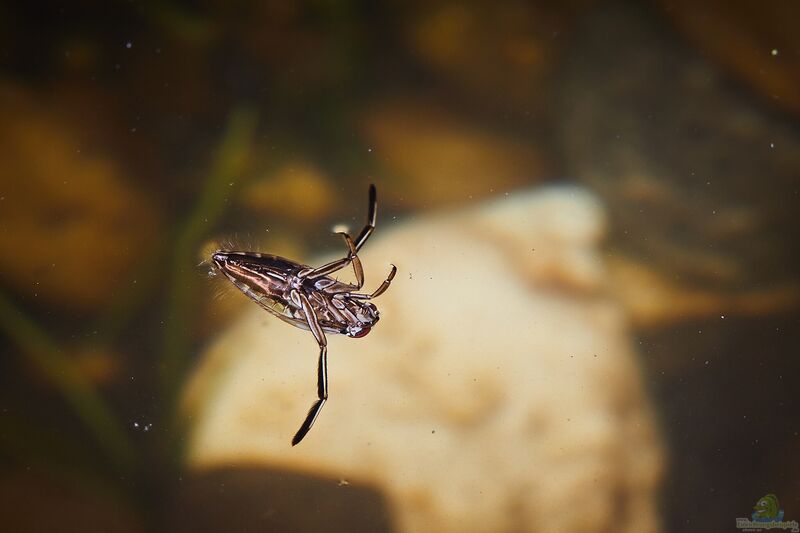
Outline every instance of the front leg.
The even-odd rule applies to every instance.
[[[391,265],[391,270],[388,276],[378,288],[370,295],[346,292],[333,294],[333,298],[341,299],[345,298],[367,300],[377,297],[384,293],[389,287],[396,274],[397,270],[395,265]]]
[[[293,446],[299,443],[305,436],[311,428],[327,400],[328,396],[327,361],[327,344],[325,335],[320,325],[317,317],[307,297],[301,291],[293,291],[292,297],[300,300],[302,308],[311,331],[318,343],[320,350],[318,365],[318,400],[313,404],[304,421],[292,440]]]

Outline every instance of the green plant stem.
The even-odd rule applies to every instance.
[[[177,391],[188,365],[190,329],[194,305],[194,287],[198,277],[196,268],[198,247],[223,214],[230,203],[233,186],[245,170],[248,156],[251,151],[257,120],[255,112],[249,109],[240,109],[232,113],[224,136],[219,146],[210,172],[204,181],[203,188],[193,209],[176,233],[170,269],[170,281],[166,315],[160,380],[162,393],[166,403],[168,417],[173,414]]]
[[[65,356],[55,342],[31,319],[18,309],[6,295],[0,293],[0,327],[44,377],[58,389],[78,416],[89,429],[114,465],[119,471],[127,473],[131,471],[135,458],[135,450],[128,436],[110,408],[93,386],[77,369],[69,358]]]

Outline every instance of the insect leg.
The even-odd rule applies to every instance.
[[[320,350],[318,365],[318,398],[309,411],[304,421],[292,440],[293,446],[299,443],[305,436],[311,428],[327,400],[328,396],[327,361],[327,344],[325,335],[319,323],[316,315],[307,297],[299,291],[291,291],[297,294],[299,298],[310,329],[318,343]]]
[[[377,195],[375,186],[371,183],[369,190],[369,203],[367,223],[354,241],[356,250],[360,250],[375,228],[377,211]]]
[[[360,260],[357,255],[357,251],[351,237],[347,233],[339,232],[344,238],[349,248],[349,252],[348,256],[342,259],[336,260],[322,266],[299,274],[299,277],[310,279],[315,279],[330,274],[343,268],[352,263],[356,278],[355,290],[359,289],[363,286],[364,278],[363,268]]]
[[[392,264],[392,269],[387,277],[377,289],[370,295],[354,293],[340,293],[333,296],[341,298],[345,297],[353,299],[361,299],[365,300],[374,298],[384,293],[389,287],[396,274],[397,268]]]
[[[397,270],[396,266],[392,264],[390,273],[387,277],[382,283],[370,296],[370,298],[374,298],[384,293],[389,287],[392,281],[396,274]]]
[[[350,256],[352,259],[352,263],[356,279],[356,283],[355,286],[357,290],[364,286],[364,274],[362,265],[353,241],[349,234],[345,233],[341,233],[343,236],[350,251]]]
[[[351,253],[346,258],[335,261],[314,269],[300,273],[298,277],[313,279],[327,275],[340,269],[357,260],[356,254],[364,244],[375,229],[377,210],[377,194],[374,184],[369,187],[369,202],[367,222],[357,237],[353,242],[353,246],[348,245],[351,249]],[[363,269],[359,278],[360,260],[357,268],[355,265],[356,275],[359,279],[363,278]],[[363,281],[359,281],[358,289],[363,285]],[[353,240],[346,236],[346,240]]]

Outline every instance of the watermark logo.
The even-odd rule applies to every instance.
[[[767,494],[756,502],[750,519],[746,518],[736,518],[736,528],[744,531],[753,532],[774,529],[778,529],[789,530],[794,533],[800,533],[800,525],[797,520],[789,521],[783,521],[784,510],[780,508],[778,498],[773,494]]]

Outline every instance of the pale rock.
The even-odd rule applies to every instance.
[[[209,348],[185,391],[185,410],[194,425],[188,453],[191,468],[256,464],[292,469],[375,486],[388,496],[396,526],[403,531],[658,531],[656,495],[663,468],[663,454],[652,410],[643,388],[624,313],[603,288],[608,286],[598,246],[606,220],[596,199],[580,188],[557,187],[522,193],[465,210],[420,217],[389,229],[383,219],[361,256],[367,272],[367,291],[379,284],[393,262],[399,270],[391,288],[376,300],[383,318],[370,335],[360,340],[329,335],[330,400],[307,438],[293,449],[289,442],[315,397],[317,346],[309,333],[282,323],[254,306]]]

